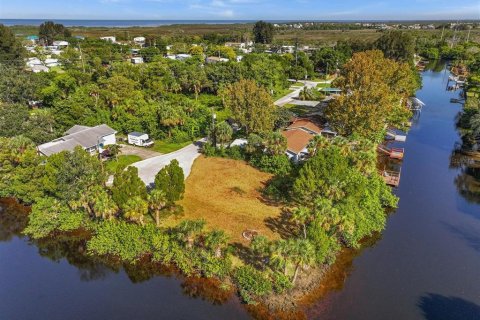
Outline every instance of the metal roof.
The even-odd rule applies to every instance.
[[[127,135],[129,136],[139,137],[144,135],[147,133],[136,132],[132,132]]]
[[[47,143],[38,146],[39,151],[46,156],[63,151],[72,151],[77,146],[81,146],[85,149],[95,147],[100,143],[101,138],[116,133],[115,130],[104,124],[95,127],[79,126],[75,126],[67,131],[67,135]]]

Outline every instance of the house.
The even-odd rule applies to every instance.
[[[183,61],[188,59],[192,57],[192,55],[188,54],[178,54],[175,56],[176,60]]]
[[[33,65],[31,68],[32,72],[36,73],[45,72],[49,72],[49,68],[43,65]]]
[[[64,151],[73,151],[75,147],[79,146],[92,154],[96,153],[97,151],[101,153],[105,150],[104,147],[108,145],[112,145],[116,144],[116,131],[104,124],[92,127],[76,125],[65,132],[65,136],[61,137],[50,142],[48,142],[38,146],[38,151],[40,155],[49,156]]]
[[[108,42],[115,43],[116,43],[116,37],[114,36],[107,36],[103,37],[100,37],[100,39]]]
[[[310,142],[316,135],[320,135],[323,130],[311,121],[307,119],[297,119],[281,133],[286,138],[287,142],[287,149],[286,153],[289,158],[296,162],[303,160],[308,153],[308,146]]]
[[[133,57],[129,60],[131,60],[131,63],[136,64],[140,64],[144,63],[143,57]]]
[[[146,38],[142,36],[137,37],[133,38],[133,42],[137,45],[144,46],[146,41]]]
[[[205,62],[210,64],[211,63],[227,62],[230,60],[228,59],[219,57],[211,56],[212,57],[207,57],[205,61]]]
[[[58,49],[68,47],[69,43],[66,41],[53,41],[53,45],[57,47]]]

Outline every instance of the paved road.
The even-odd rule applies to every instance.
[[[169,164],[174,159],[178,160],[180,165],[184,172],[185,178],[187,178],[190,173],[194,161],[200,154],[200,149],[203,142],[202,141],[198,141],[174,152],[147,159],[133,164],[131,165],[138,168],[139,177],[142,179],[147,186],[153,186],[156,174],[165,166]]]
[[[322,82],[310,81],[298,81],[304,84],[303,86],[297,89],[283,97],[273,103],[277,106],[283,106],[290,103],[294,100],[294,98],[298,97],[300,92],[306,87],[310,89],[311,88],[315,88],[319,83],[323,83],[323,80]],[[324,81],[327,82],[329,81]]]

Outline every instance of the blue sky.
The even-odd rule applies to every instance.
[[[361,0],[0,0],[0,18],[53,19],[172,19],[247,19],[251,20],[262,19],[311,19],[326,20],[365,19],[480,19],[480,0],[464,0],[460,1],[444,0],[387,0],[383,1]]]

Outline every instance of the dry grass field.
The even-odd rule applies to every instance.
[[[273,239],[279,238],[278,234],[274,232],[267,226],[266,219],[280,217],[281,207],[273,204],[269,204],[263,199],[260,191],[272,175],[258,171],[242,161],[218,158],[208,158],[201,156],[195,161],[191,173],[186,182],[186,190],[184,198],[180,203],[184,208],[184,215],[177,217],[170,217],[163,223],[167,226],[174,226],[184,219],[205,219],[207,223],[207,229],[222,229],[229,235],[231,242],[247,242],[242,236],[242,232],[247,229],[255,229],[261,234]]]

